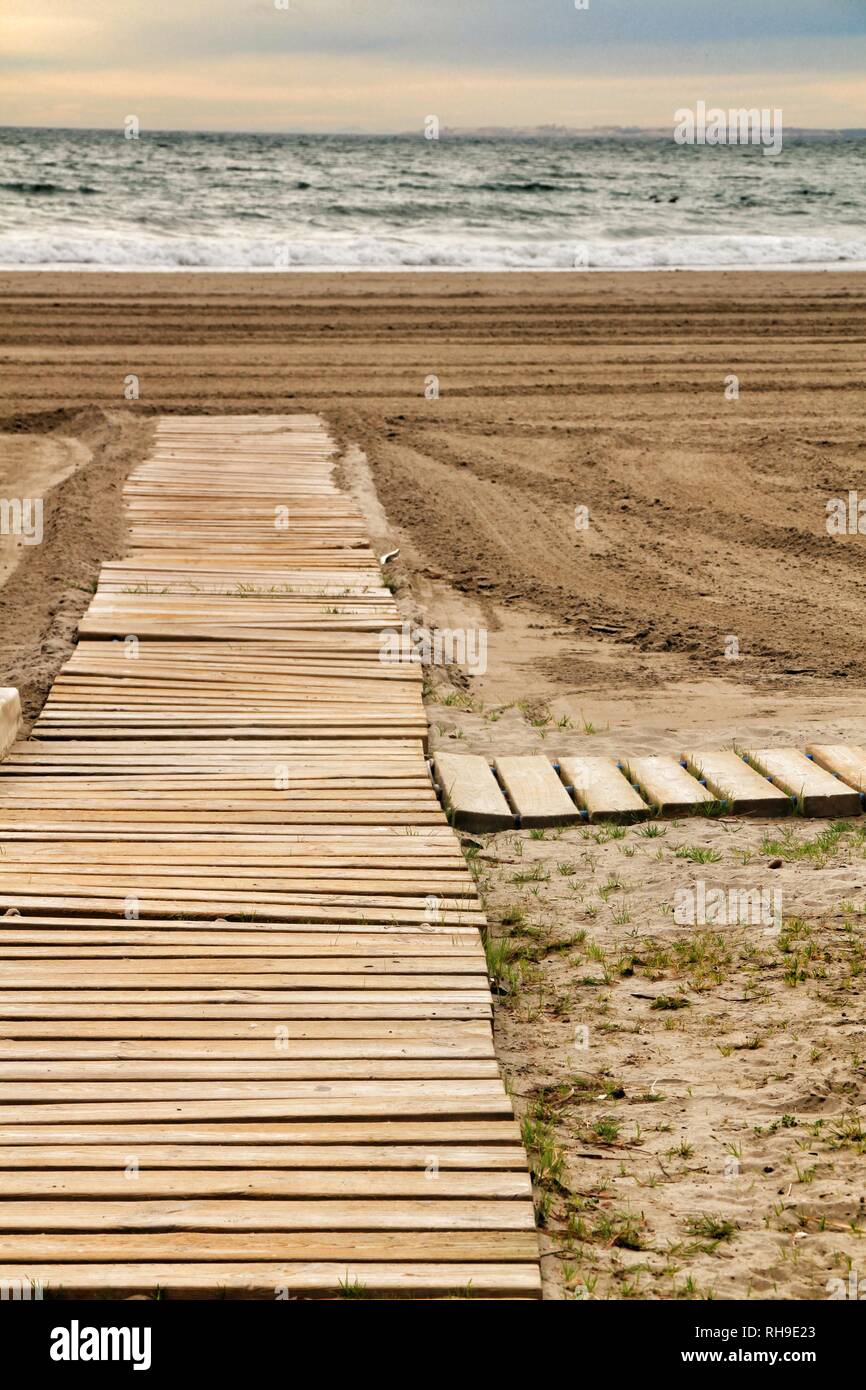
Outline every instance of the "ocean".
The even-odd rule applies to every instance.
[[[835,138],[786,137],[781,155],[767,158],[759,146],[678,146],[671,137],[584,136],[512,137],[385,137],[143,132],[127,140],[123,132],[1,128],[0,133],[0,267],[14,268],[206,270],[331,269],[469,269],[850,268],[866,266],[866,135]]]

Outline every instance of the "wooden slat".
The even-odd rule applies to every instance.
[[[155,1199],[31,1200],[0,1201],[0,1230],[7,1232],[100,1232],[172,1229],[179,1231],[324,1231],[531,1231],[534,1226],[531,1203],[526,1200],[436,1199],[436,1182],[429,1182],[430,1199],[293,1199],[180,1198],[176,1201]]]
[[[609,820],[616,822],[629,822],[649,815],[649,809],[613,759],[601,757],[587,757],[567,756],[560,759],[560,775],[565,784],[571,786],[577,804],[587,812],[590,821]]]
[[[345,1258],[331,1264],[320,1261],[239,1263],[223,1260],[216,1263],[169,1263],[158,1261],[106,1264],[36,1262],[28,1265],[0,1263],[0,1280],[8,1285],[17,1279],[37,1283],[46,1294],[74,1298],[109,1295],[115,1298],[156,1295],[178,1298],[235,1297],[340,1297],[346,1290],[356,1297],[424,1297],[451,1296],[532,1299],[541,1297],[540,1271],[536,1261],[527,1257],[519,1263],[482,1263],[468,1259],[461,1262],[419,1263],[406,1256],[406,1246],[389,1247],[387,1260],[368,1262]]]
[[[329,1174],[359,1171],[365,1178],[375,1169],[421,1171],[431,1182],[440,1171],[493,1171],[512,1170],[525,1175],[526,1157],[520,1145],[480,1146],[440,1145],[434,1154],[429,1145],[366,1145],[288,1146],[275,1143],[266,1145],[178,1143],[144,1144],[131,1140],[126,1144],[80,1144],[0,1145],[0,1170],[33,1169],[41,1179],[48,1170],[102,1169],[125,1170],[133,1157],[143,1171],[167,1169],[226,1170],[235,1168],[260,1174],[262,1170],[327,1170]],[[129,1149],[131,1142],[136,1144],[134,1156]]]
[[[216,1146],[230,1167],[235,1146],[253,1144],[272,1146],[290,1145],[304,1153],[331,1152],[338,1156],[341,1146],[382,1146],[389,1149],[407,1145],[422,1145],[428,1154],[442,1155],[443,1163],[452,1149],[465,1144],[479,1145],[484,1153],[498,1154],[506,1146],[520,1144],[520,1133],[514,1118],[490,1119],[420,1119],[293,1121],[233,1117],[230,1122],[175,1117],[168,1126],[133,1120],[120,1125],[81,1120],[35,1122],[25,1116],[22,1122],[9,1121],[0,1126],[0,1144],[45,1146],[119,1144],[137,1146],[136,1150],[168,1140],[179,1145]],[[315,1158],[310,1158],[308,1166],[314,1166]]]
[[[183,1263],[211,1260],[245,1261],[253,1268],[262,1261],[310,1259],[380,1261],[397,1259],[454,1262],[466,1257],[480,1262],[533,1260],[532,1236],[520,1231],[436,1231],[415,1231],[407,1235],[399,1231],[368,1232],[360,1231],[251,1234],[244,1231],[222,1231],[162,1233],[155,1235],[146,1231],[127,1234],[72,1235],[64,1234],[0,1234],[0,1264],[31,1257],[40,1261],[104,1264],[108,1261],[169,1259]]]
[[[500,1171],[442,1171],[432,1164],[430,1173],[405,1169],[383,1170],[297,1169],[248,1172],[240,1169],[152,1168],[142,1167],[137,1156],[128,1155],[118,1169],[79,1169],[51,1172],[0,1170],[0,1210],[5,1199],[49,1200],[54,1199],[126,1199],[132,1196],[138,1201],[168,1198],[191,1199],[347,1199],[422,1199],[435,1192],[436,1200],[450,1199],[500,1201],[531,1197],[529,1173]]]
[[[859,814],[861,808],[859,794],[797,749],[758,749],[746,751],[749,761],[765,775],[771,778],[781,790],[796,798],[802,813],[807,816],[840,817]]]
[[[479,756],[438,753],[434,756],[433,765],[436,779],[444,794],[445,802],[452,814],[452,823],[458,827],[477,832],[490,832],[513,826],[515,818],[486,760]]]
[[[730,750],[688,752],[682,755],[694,776],[705,780],[710,791],[721,801],[727,802],[732,813],[767,815],[787,814],[792,808],[789,796],[757,772],[737,753]]]
[[[527,827],[540,827],[574,823],[580,819],[580,814],[548,760],[540,756],[506,756],[495,759],[495,768],[511,804],[520,818],[521,825]]]
[[[626,768],[628,779],[640,787],[648,802],[663,814],[672,815],[692,812],[710,805],[714,799],[712,792],[690,775],[677,759],[669,756],[637,756],[628,758]]]
[[[809,757],[820,767],[839,778],[860,793],[866,792],[866,747],[855,745],[841,745],[809,744],[806,750]]]

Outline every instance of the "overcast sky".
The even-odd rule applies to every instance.
[[[781,106],[787,126],[866,127],[866,0],[592,0],[580,11],[573,0],[284,0],[200,0],[4,0],[0,29],[0,124],[118,127],[132,113],[147,127],[234,130],[385,131],[418,129],[431,113],[445,125],[671,125],[674,110],[704,100],[711,106]]]

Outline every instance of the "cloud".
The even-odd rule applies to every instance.
[[[745,102],[790,106],[789,123],[866,125],[866,99],[856,83],[866,64],[866,9],[861,0],[702,0],[589,0],[588,10],[577,10],[573,0],[286,0],[286,10],[267,0],[151,0],[148,5],[98,1],[7,0],[5,55],[0,77],[0,120],[14,124],[117,124],[132,110],[160,127],[389,130],[416,127],[420,115],[437,111],[448,124],[656,124],[677,107],[702,97],[726,106]]]

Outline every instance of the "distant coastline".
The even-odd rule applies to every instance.
[[[468,127],[441,125],[441,137],[455,139],[528,140],[564,139],[569,140],[588,140],[601,139],[633,141],[669,138],[674,125],[673,111],[670,126],[636,126],[602,125],[590,127],[570,127],[561,125]],[[213,127],[199,129],[147,126],[146,131],[152,135],[244,137],[330,139],[386,140],[418,137],[423,131],[421,121],[418,128],[403,128],[388,132],[365,131],[360,129],[306,130],[300,128],[229,130]],[[802,127],[785,125],[786,139],[825,141],[866,139],[866,127]],[[99,126],[7,125],[0,123],[0,132],[34,132],[118,134],[118,126]]]

